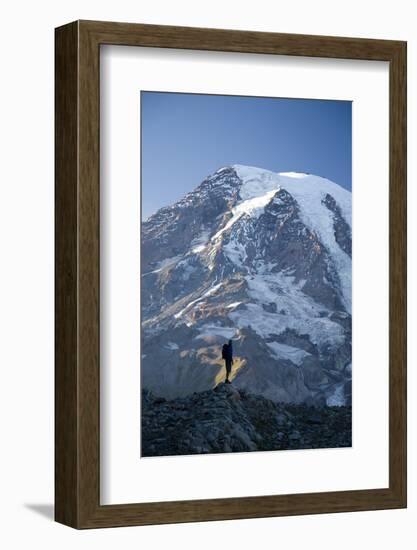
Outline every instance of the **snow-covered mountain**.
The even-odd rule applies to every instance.
[[[222,168],[204,180],[198,187],[172,206],[162,208],[142,224],[142,305],[142,386],[157,395],[172,398],[211,388],[225,377],[220,348],[226,339],[233,338],[235,359],[232,377],[235,386],[276,401],[339,404],[351,402],[351,193],[333,182],[313,175],[297,173],[275,173],[258,168],[235,165]]]

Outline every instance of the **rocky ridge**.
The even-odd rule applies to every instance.
[[[351,406],[318,407],[301,404],[290,404],[278,403],[259,395],[254,395],[236,388],[231,384],[221,383],[213,389],[183,397],[170,400],[152,395],[149,391],[142,391],[142,457],[215,453],[321,448],[351,447]]]

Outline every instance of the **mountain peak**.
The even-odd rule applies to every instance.
[[[247,388],[268,398],[285,402],[302,402],[310,398],[320,403],[336,399],[342,402],[349,393],[350,375],[347,369],[351,358],[351,194],[335,183],[318,176],[293,172],[277,173],[260,168],[235,164],[220,168],[178,202],[160,211],[142,225],[142,370],[145,387],[164,397],[178,397],[213,387],[221,374],[221,348],[226,337],[236,340],[235,383],[237,388]]]

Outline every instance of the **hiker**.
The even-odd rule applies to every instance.
[[[229,340],[228,344],[224,344],[222,350],[222,357],[225,361],[226,374],[226,378],[225,383],[231,384],[230,383],[229,376],[231,372],[233,361],[233,349],[232,342],[233,341]]]

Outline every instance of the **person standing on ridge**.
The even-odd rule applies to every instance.
[[[230,383],[229,376],[231,372],[233,361],[233,351],[232,340],[229,340],[228,344],[224,344],[222,350],[222,357],[225,361],[226,375],[225,383],[231,384]]]

